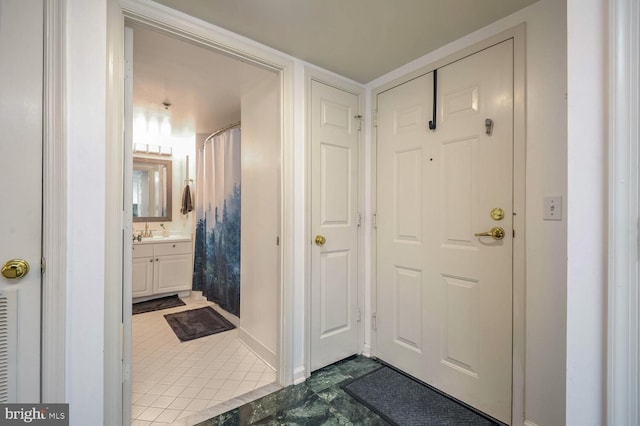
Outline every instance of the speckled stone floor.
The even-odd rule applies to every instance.
[[[388,425],[383,419],[350,396],[339,387],[342,383],[364,375],[381,367],[380,363],[366,357],[356,356],[339,362],[314,372],[308,380],[298,385],[288,387],[201,423],[198,426],[210,426],[279,425],[365,425],[369,426]]]

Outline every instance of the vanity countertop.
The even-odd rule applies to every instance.
[[[164,236],[157,236],[144,238],[140,241],[136,240],[133,241],[134,245],[145,244],[150,244],[168,242],[180,242],[191,241],[191,236],[187,235],[171,235],[166,237]]]

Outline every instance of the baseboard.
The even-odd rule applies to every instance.
[[[190,293],[190,296],[193,300],[198,301],[206,300],[206,298],[202,295],[202,291],[196,291],[192,290]]]
[[[240,318],[228,312],[222,308],[217,304],[213,302],[211,302],[215,311],[219,313],[226,319],[239,329],[240,323]]]
[[[371,358],[371,346],[367,344],[366,344],[364,345],[363,346],[362,355],[366,357]]]
[[[178,296],[181,298],[186,298],[191,297],[191,290],[186,290],[184,291],[178,292]]]
[[[296,385],[302,383],[307,380],[306,379],[306,371],[304,366],[300,366],[300,367],[295,368],[293,372],[293,384]]]
[[[277,372],[278,359],[277,354],[271,350],[259,341],[244,329],[240,327],[238,329],[238,335],[239,339],[249,347],[253,352],[273,369]]]
[[[525,420],[524,425],[525,426],[540,426],[535,423],[529,420]]]

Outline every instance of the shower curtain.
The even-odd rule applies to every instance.
[[[221,133],[198,148],[196,160],[196,210],[197,214],[196,221],[193,290],[202,291],[203,295],[227,311],[239,317],[240,313],[240,195],[241,188],[240,174],[240,128],[234,128]]]

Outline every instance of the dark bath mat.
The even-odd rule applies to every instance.
[[[341,386],[343,390],[368,407],[393,425],[404,426],[450,426],[475,425],[490,426],[502,424],[488,418],[447,397],[425,385],[389,367],[383,367]]]
[[[135,303],[132,306],[132,315],[143,313],[159,310],[186,305],[177,295],[173,295],[156,299]]]
[[[210,307],[189,310],[171,314],[163,315],[177,336],[182,341],[186,341],[214,334],[233,329],[235,326]]]

